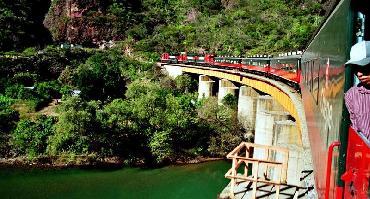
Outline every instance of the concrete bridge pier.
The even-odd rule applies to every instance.
[[[256,118],[255,123],[255,128],[254,143],[264,145],[273,146],[275,145],[274,130],[275,121],[287,120],[289,117],[289,113],[285,112],[283,107],[278,103],[270,96],[259,96],[257,102]],[[264,159],[275,160],[275,154],[269,154],[268,158],[267,155],[263,149],[256,149],[253,154],[253,158],[260,159]],[[266,169],[261,169],[259,175],[263,175],[263,171],[267,169],[263,166]],[[275,174],[272,173],[270,177],[274,177]]]
[[[213,90],[213,85],[215,82],[208,76],[204,75],[200,75],[199,78],[198,96],[198,100],[200,100],[204,98],[210,98],[208,97],[212,96]]]
[[[252,137],[254,134],[255,123],[256,119],[257,101],[257,100],[260,95],[251,87],[245,86],[241,86],[240,88],[238,102],[238,118],[240,122],[246,130],[247,136],[248,137]]]
[[[239,88],[235,86],[232,82],[226,79],[223,79],[219,80],[219,85],[218,100],[218,104],[222,104],[222,101],[227,94],[231,94],[235,96],[237,93],[237,91]]]
[[[164,65],[163,68],[165,73],[169,75],[167,76],[173,77],[171,78],[176,78],[176,77],[181,75],[183,74],[182,67],[178,66],[168,65]]]
[[[285,120],[281,121],[276,121],[274,125],[274,145],[286,148],[289,150],[288,168],[287,173],[287,183],[294,185],[300,185],[300,181],[301,173],[303,169],[303,158],[302,156],[303,152],[303,148],[302,139],[298,129],[296,123],[290,120]],[[282,161],[283,157],[277,155],[276,158],[277,161]]]
[[[275,121],[279,121],[288,119],[290,115],[286,112],[282,111],[263,111],[259,112],[257,111],[256,117],[255,128],[254,143],[259,144],[273,146],[275,145],[274,127]],[[264,152],[260,152],[257,150],[253,155],[257,158],[262,158],[265,156]]]
[[[254,142],[257,144],[270,145],[274,145],[273,138],[273,132],[274,122],[277,121],[285,120],[289,118],[289,113],[285,111],[283,107],[270,96],[267,95],[258,97],[256,109],[255,130],[255,137]]]

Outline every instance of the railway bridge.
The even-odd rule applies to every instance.
[[[170,64],[158,63],[163,71],[173,78],[186,73],[199,75],[198,88],[199,99],[217,95],[220,105],[225,95],[230,94],[238,97],[238,118],[248,132],[253,132],[254,136],[254,144],[263,146],[280,147],[288,150],[289,154],[287,158],[286,173],[283,180],[286,185],[297,188],[293,190],[284,189],[292,196],[301,194],[307,190],[307,187],[314,186],[314,181],[310,175],[305,175],[305,172],[312,171],[312,164],[308,134],[304,110],[301,95],[293,88],[281,82],[270,79],[266,77],[237,70],[222,69],[210,67],[180,64]],[[266,153],[271,153],[270,156],[275,156],[275,159],[279,159],[277,152],[269,152],[270,149],[264,148],[255,148],[253,154],[253,159],[263,159]],[[221,196],[226,197],[230,192],[230,184],[223,192]],[[301,189],[298,193],[299,187]]]

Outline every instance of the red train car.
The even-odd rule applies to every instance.
[[[358,136],[359,134],[350,129],[349,114],[344,104],[344,94],[353,84],[353,79],[354,75],[351,71],[351,67],[346,67],[345,63],[349,60],[350,49],[353,44],[362,40],[370,40],[370,30],[369,15],[370,5],[364,1],[350,0],[341,0],[336,6],[311,41],[302,56],[301,87],[304,102],[307,124],[312,152],[317,193],[319,198],[334,198],[339,199],[346,198],[369,198],[369,147],[365,138]],[[327,164],[323,164],[324,158],[329,160]],[[366,23],[364,19],[368,19]]]

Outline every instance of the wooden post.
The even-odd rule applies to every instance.
[[[254,170],[255,175],[252,177],[254,178],[253,185],[252,199],[255,199],[256,197],[257,189],[258,173],[259,167],[259,163],[257,160],[256,164],[257,164],[255,168],[255,172]]]
[[[237,165],[237,159],[235,158],[233,158],[232,163],[232,176],[236,176],[237,174],[237,169],[236,171],[237,167],[236,169]],[[234,187],[236,183],[236,179],[234,178],[232,178],[231,181],[231,191],[234,196]]]
[[[284,153],[285,155],[284,160],[282,166],[282,170],[281,181],[285,183],[287,182],[287,172],[289,156],[289,152]]]
[[[248,162],[246,161],[243,162],[245,163],[244,170],[244,176],[248,176]],[[249,158],[249,146],[245,146],[246,148],[246,152],[245,150],[246,155],[244,156],[247,158]]]
[[[269,154],[270,156],[269,151],[271,151],[267,148],[265,148],[265,159],[268,160],[269,160]],[[267,179],[268,171],[268,166],[267,164],[264,168],[264,178]]]
[[[279,199],[280,189],[280,185],[275,185],[276,189],[276,199]]]

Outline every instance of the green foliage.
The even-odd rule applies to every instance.
[[[242,143],[245,132],[241,125],[238,121],[237,116],[237,112],[236,110],[223,105],[219,106],[216,98],[209,98],[204,101],[198,110],[198,116],[200,117],[201,121],[211,128],[213,132],[210,137],[210,141],[208,151],[213,155],[220,156],[224,157],[227,153],[233,150],[241,141]]]
[[[23,85],[19,84],[13,84],[15,85],[8,86],[5,91],[5,95],[8,97],[15,99],[32,99],[35,94],[33,90],[30,88],[25,88]]]
[[[141,64],[137,62],[124,57],[116,52],[112,51],[110,52],[102,53],[98,53],[89,58],[86,63],[79,66],[76,73],[76,83],[78,87],[81,91],[84,98],[91,99],[97,99],[102,100],[113,99],[124,96],[126,81],[136,78],[141,69],[143,68]]]
[[[50,101],[54,98],[60,98],[61,96],[60,91],[61,87],[59,83],[56,81],[51,81],[47,82],[42,82],[36,83],[34,89],[38,96],[46,101]]]
[[[174,155],[173,146],[171,146],[171,132],[165,131],[161,131],[153,134],[150,141],[149,146],[151,150],[152,154],[156,159],[157,164],[158,163],[162,163],[171,159],[171,155],[172,157]]]
[[[0,51],[3,51],[15,49],[20,49],[32,45],[42,45],[49,41],[50,37],[45,29],[42,25],[42,21],[43,17],[47,11],[49,5],[47,2],[40,0],[0,0]],[[37,40],[33,38],[38,38]]]
[[[77,67],[80,64],[84,63],[88,57],[95,53],[95,51],[91,51],[80,49],[62,49],[58,47],[52,46],[45,47],[46,48],[31,56],[24,56],[23,53],[16,53],[15,51],[13,55],[0,56],[0,66],[5,66],[0,68],[0,78],[6,78],[10,79],[17,78],[19,79],[18,75],[23,78],[28,78],[26,83],[30,83],[27,81],[45,81],[54,80],[59,77],[59,76],[66,67],[73,68]],[[18,82],[22,84],[22,82]]]
[[[100,124],[96,117],[97,112],[100,111],[101,102],[97,101],[84,102],[80,97],[71,97],[63,102],[63,103],[59,108],[59,119],[55,126],[55,133],[49,138],[47,150],[48,154],[55,155],[59,154],[63,152],[80,154],[84,154],[96,152],[100,152],[102,149],[100,136],[103,134]]]
[[[224,105],[229,107],[235,110],[237,110],[238,102],[238,98],[235,96],[231,94],[227,94],[223,99],[222,102]]]
[[[17,73],[13,76],[12,81],[13,84],[18,84],[26,86],[33,86],[36,81],[37,81],[39,75],[28,72],[20,72],[18,73]]]
[[[15,84],[7,87],[5,91],[5,95],[11,98],[16,99],[28,100],[28,105],[30,109],[35,111],[45,106],[54,98],[60,98],[61,94],[59,93],[60,87],[59,83],[55,81],[52,81],[48,82],[40,82],[35,84],[34,87],[26,87],[20,84]]]
[[[0,95],[0,134],[2,134],[8,132],[12,129],[19,118],[19,116],[18,112],[17,112],[11,108],[12,102],[13,104],[13,99],[10,98],[2,95]]]
[[[206,133],[198,123],[196,117],[195,105],[196,97],[191,94],[178,94],[170,89],[161,87],[158,83],[147,81],[135,81],[129,85],[126,94],[127,99],[131,106],[133,122],[137,122],[139,129],[143,130],[148,141],[151,153],[157,163],[162,163],[173,159],[178,155],[185,152],[186,150],[203,146],[206,142],[203,137]]]
[[[181,93],[185,93],[192,92],[196,91],[197,87],[197,82],[189,77],[191,76],[184,74],[186,75],[181,75],[176,77],[175,79],[176,85],[177,90]]]
[[[34,47],[31,47],[24,49],[22,53],[22,55],[29,57],[29,56],[33,56],[37,54],[37,49]]]
[[[46,151],[47,145],[47,141],[49,136],[53,135],[54,131],[53,126],[55,122],[54,118],[44,116],[40,116],[36,121],[32,121],[28,119],[22,120],[18,123],[16,128],[12,134],[11,142],[13,147],[16,154],[21,155],[27,155],[27,157],[31,158],[35,157],[39,155],[43,155]]]
[[[255,0],[246,2],[238,1],[221,1],[226,9],[220,9],[220,3],[213,3],[217,8],[208,5],[209,1],[192,1],[187,8],[195,8],[199,13],[189,10],[184,12],[177,10],[178,15],[183,16],[182,21],[173,20],[176,22],[158,26],[154,30],[153,35],[146,40],[150,45],[154,45],[156,50],[161,51],[197,51],[203,49],[207,49],[218,54],[241,55],[259,53],[269,53],[289,50],[303,48],[309,39],[311,34],[318,26],[321,20],[322,9],[320,4],[315,1],[297,2],[298,1],[289,2],[276,0],[274,1],[259,1]],[[205,5],[212,10],[219,10],[216,12],[208,11],[201,8]],[[183,21],[192,20],[184,26]]]
[[[8,141],[10,136],[10,132],[12,131],[19,119],[19,113],[11,108],[11,104],[14,103],[12,99],[2,95],[0,95],[0,157],[4,157],[4,156],[8,155],[9,151]]]

